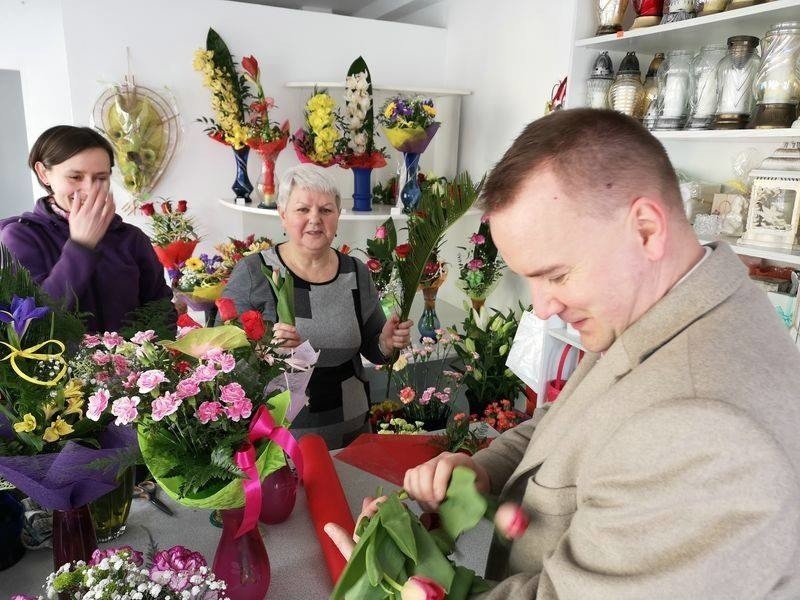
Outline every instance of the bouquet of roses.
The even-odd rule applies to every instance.
[[[382,149],[376,149],[374,142],[374,124],[371,77],[369,70],[363,58],[359,56],[352,64],[347,75],[344,97],[346,104],[346,113],[344,121],[345,129],[346,150],[340,157],[339,165],[345,168],[380,168],[386,166],[386,157]]]
[[[326,90],[319,91],[315,88],[304,109],[305,121],[305,128],[298,129],[293,136],[293,144],[298,159],[304,163],[312,163],[324,167],[328,167],[336,163],[340,155],[346,150],[347,140],[343,139],[337,127],[340,122],[341,118],[336,110],[336,103]]]
[[[207,564],[203,556],[182,546],[175,546],[167,550],[155,551],[146,567],[143,554],[127,545],[105,550],[95,550],[88,564],[81,561],[64,564],[48,576],[43,587],[44,595],[39,597],[16,595],[13,600],[42,600],[56,597],[71,600],[90,598],[149,598],[155,600],[167,600],[171,598],[191,598],[199,600],[227,600],[225,581],[218,580]]]
[[[77,344],[83,333],[83,326],[78,317],[50,302],[32,281],[28,272],[15,261],[4,247],[0,246],[0,475],[43,506],[56,509],[68,509],[82,506],[116,487],[117,465],[130,461],[136,443],[131,432],[108,426],[112,418],[93,421],[87,418],[85,402],[86,387],[68,371],[67,349]]]
[[[155,252],[163,266],[168,269],[173,268],[178,264],[187,260],[192,254],[200,238],[196,232],[191,218],[187,216],[187,200],[179,200],[174,208],[171,200],[163,199],[160,205],[160,211],[157,211],[153,202],[148,202],[141,205],[140,210],[145,216],[150,218],[152,231],[151,238]]]
[[[258,311],[253,310],[237,315],[232,300],[220,300],[219,309],[225,325],[201,328],[184,314],[179,321],[179,339],[159,342],[152,331],[140,332],[127,341],[118,337],[108,344],[101,339],[87,338],[73,371],[84,380],[90,394],[87,412],[88,419],[99,419],[110,413],[118,425],[135,424],[143,457],[154,476],[170,497],[190,507],[224,509],[246,505],[242,482],[265,477],[285,464],[284,449],[297,461],[296,444],[285,429],[306,402],[303,382],[285,386],[285,371],[302,371],[306,386],[317,354],[306,343],[288,355],[272,345],[269,328]]]
[[[460,254],[458,258],[459,270],[459,280],[463,289],[472,300],[485,300],[491,291],[493,286],[499,279],[505,266],[492,239],[488,218],[483,216],[478,231],[470,236],[471,248],[459,247],[467,253],[465,258]]]
[[[381,112],[378,118],[384,129],[384,134],[394,148],[405,153],[423,153],[438,130],[440,123],[435,120],[437,113],[431,98],[411,97],[399,95],[387,99],[382,107]]]

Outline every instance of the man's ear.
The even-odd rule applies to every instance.
[[[632,203],[629,213],[629,222],[632,232],[636,235],[647,258],[652,261],[657,261],[664,257],[667,245],[667,237],[669,225],[669,214],[662,202],[651,197],[644,196],[637,199]]]

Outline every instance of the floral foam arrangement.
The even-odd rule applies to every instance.
[[[159,212],[152,201],[141,205],[140,209],[143,215],[150,218],[150,224],[152,232],[150,236],[154,250],[162,265],[168,269],[172,268],[188,259],[192,254],[200,238],[196,232],[191,218],[187,216],[188,201],[179,199],[174,207],[172,201],[168,199],[162,199]]]
[[[371,76],[367,65],[363,58],[359,56],[352,64],[347,74],[344,97],[346,104],[346,114],[344,120],[347,149],[339,158],[339,164],[344,168],[380,168],[386,166],[386,157],[382,149],[376,149],[374,142],[374,118]]]
[[[130,461],[135,451],[135,439],[131,431],[108,426],[113,419],[91,420],[86,413],[86,387],[68,371],[67,349],[77,345],[83,333],[83,326],[78,317],[50,302],[33,282],[28,272],[15,261],[4,247],[0,246],[0,475],[45,507],[63,510],[82,506],[116,487],[117,465]]]
[[[127,546],[95,551],[87,564],[82,561],[64,564],[48,576],[43,587],[44,596],[12,596],[12,600],[43,600],[47,598],[60,598],[68,600],[78,600],[92,598],[146,598],[156,600],[163,600],[183,598],[201,600],[227,600],[225,581],[217,579],[200,553],[192,551],[182,546],[175,546],[167,550],[154,551],[147,567],[142,553]]]

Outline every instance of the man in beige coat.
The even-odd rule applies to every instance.
[[[614,112],[580,109],[557,112],[529,125],[490,174],[482,193],[495,241],[509,267],[528,281],[536,314],[545,319],[555,314],[575,327],[589,353],[538,425],[529,422],[507,432],[473,458],[445,454],[407,473],[404,487],[430,510],[441,501],[454,465],[471,465],[484,489],[521,503],[532,519],[526,533],[509,547],[493,546],[486,575],[500,581],[488,598],[581,600],[596,599],[800,599],[800,355],[762,291],[748,280],[746,269],[725,243],[701,247],[684,215],[676,176],[660,143],[638,123]]]

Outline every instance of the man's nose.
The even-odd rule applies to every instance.
[[[564,308],[564,304],[557,299],[550,292],[546,290],[546,284],[535,282],[531,282],[529,286],[530,290],[532,303],[536,316],[541,319],[545,320],[562,312]]]

